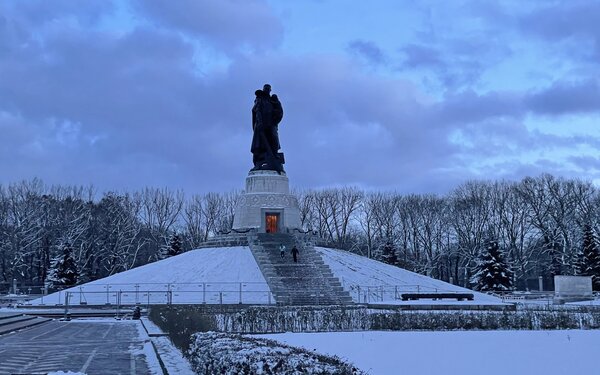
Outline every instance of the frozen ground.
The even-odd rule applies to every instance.
[[[107,319],[91,319],[89,320],[74,320],[69,322],[53,321],[14,333],[0,336],[0,374],[45,374],[49,372],[73,374],[122,374],[157,375],[163,373],[149,338],[139,321]]]
[[[146,317],[142,317],[141,321],[163,363],[169,374],[186,375],[193,375],[194,373],[188,361],[184,357],[180,350],[176,348],[169,338],[165,336],[163,331],[155,324]]]
[[[592,300],[576,302],[567,303],[567,305],[587,306],[600,306],[600,298],[596,297],[596,299]]]
[[[529,375],[536,374],[553,375],[576,374],[596,374],[600,372],[597,357],[600,350],[600,330],[572,330],[570,331],[458,331],[436,332],[382,332],[378,331],[325,333],[292,333],[261,335],[257,336],[276,340],[294,346],[299,346],[325,354],[334,355],[353,363],[359,368],[373,375],[394,375],[399,374],[422,375],[456,374],[467,375]]]
[[[472,291],[455,285],[380,262],[374,261],[365,257],[339,250],[317,247],[317,251],[322,255],[324,261],[336,276],[340,278],[345,289],[349,291],[356,302],[408,304],[430,304],[434,303],[445,304],[452,304],[451,300],[436,301],[426,300],[403,302],[395,298],[395,293],[407,292],[411,293],[418,292],[441,292],[474,293],[474,304],[501,304],[500,299],[489,295]],[[458,304],[467,304],[468,302],[462,301]]]
[[[249,248],[245,247],[226,247],[193,250],[180,255],[139,267],[69,289],[71,305],[87,304],[91,305],[120,304],[209,303],[239,303],[266,304],[272,302],[269,288]],[[497,304],[502,303],[498,298],[466,289],[438,280],[344,251],[324,248],[317,248],[324,261],[341,281],[344,288],[349,291],[355,302],[371,303],[422,304]],[[451,300],[404,302],[398,299],[403,292],[468,292],[474,294],[474,302],[463,301],[456,303]],[[50,305],[64,304],[65,291],[28,302],[33,305]]]
[[[242,301],[246,303],[269,303],[269,288],[248,247],[228,247],[226,248],[210,248],[193,250],[174,257],[152,263],[56,293],[31,301],[32,305],[46,305],[63,304],[65,292],[71,292],[71,305],[83,302],[89,305],[117,304],[120,297],[121,303],[164,304],[170,298],[172,303],[227,303],[240,303],[240,284],[242,288]],[[171,290],[170,297],[166,295]]]

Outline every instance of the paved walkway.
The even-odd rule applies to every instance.
[[[54,321],[13,334],[0,336],[0,374],[20,374],[43,373],[54,371],[64,371],[81,372],[89,375],[98,374],[162,374],[148,337],[139,321],[119,321],[112,319],[97,319],[95,320],[74,320],[70,322]]]

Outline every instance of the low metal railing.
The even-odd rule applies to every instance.
[[[46,295],[41,295],[38,299],[26,302],[25,305],[49,306],[64,305],[68,297],[70,305],[147,305],[174,304],[273,304],[277,302],[267,283],[253,282],[199,282],[197,283],[129,283],[107,284],[89,284]],[[350,292],[351,297],[355,303],[368,303],[401,300],[403,293],[420,293],[455,292],[453,290],[417,285],[365,285],[345,284],[344,289]],[[325,291],[322,286],[316,285],[304,291],[309,295],[321,297]]]
[[[30,302],[31,305],[63,305],[67,302],[71,305],[144,305],[173,304],[271,304],[275,303],[272,293],[266,283],[250,282],[202,282],[198,283],[145,283],[123,284],[95,284],[77,287],[47,295]]]

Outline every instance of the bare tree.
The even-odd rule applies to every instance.
[[[292,193],[298,198],[300,214],[301,227],[306,230],[307,229],[311,230],[315,227],[314,224],[315,217],[314,219],[315,193],[310,190],[304,190],[302,191],[296,191]]]
[[[465,268],[465,281],[467,284],[475,265],[474,261],[486,238],[493,234],[495,229],[490,224],[492,213],[492,198],[490,185],[483,182],[472,181],[464,184],[455,189],[450,196],[450,214],[453,231],[453,235],[455,239],[457,250],[461,257],[463,265]],[[454,275],[458,278],[460,275]]]
[[[531,224],[537,231],[531,241],[535,251],[548,256],[550,260],[551,274],[558,275],[562,273],[562,266],[565,262],[566,253],[570,246],[570,237],[567,230],[569,221],[574,220],[575,200],[570,193],[571,187],[549,175],[543,175],[539,178],[526,178],[518,185],[517,190],[520,196],[528,206],[529,220]]]
[[[433,195],[411,195],[399,200],[398,206],[405,228],[410,228],[406,236],[412,239],[410,248],[417,271],[433,276],[438,267],[438,258],[443,254],[448,241],[449,231],[449,222],[447,216],[448,208],[445,200]]]
[[[523,280],[527,277],[532,270],[535,262],[533,248],[527,244],[528,237],[531,236],[532,226],[528,218],[530,214],[529,207],[518,192],[518,185],[514,183],[501,182],[494,185],[494,200],[497,202],[494,206],[494,217],[498,217],[498,237],[505,251],[508,258],[512,263],[516,278]]]
[[[239,198],[239,193],[234,191],[229,193],[223,194],[221,200],[222,204],[221,215],[218,225],[217,230],[220,232],[225,232],[230,231],[233,225],[235,210],[236,203]]]
[[[375,211],[378,200],[378,197],[374,194],[370,193],[365,195],[364,199],[362,200],[357,213],[357,221],[362,230],[362,232],[365,238],[366,254],[368,258],[372,258],[376,233]]]
[[[176,228],[183,207],[184,197],[182,191],[173,192],[167,189],[157,189],[145,188],[141,194],[141,203],[140,218],[146,227],[150,238],[151,254],[154,256],[158,255],[161,247],[167,245],[172,230]]]
[[[221,218],[225,213],[225,204],[224,200],[222,196],[216,193],[210,193],[204,196],[204,204],[202,207],[203,211],[202,211],[206,221],[206,224],[204,234],[204,242],[208,239],[210,235],[216,234],[219,228]]]
[[[207,224],[203,209],[204,201],[202,196],[198,195],[194,195],[188,202],[187,200],[183,213],[185,226],[184,227],[184,238],[191,248],[196,248],[200,246],[200,244],[206,240]]]

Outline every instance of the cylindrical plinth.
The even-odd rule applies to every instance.
[[[246,189],[241,195],[236,205],[233,227],[234,230],[242,230],[252,228],[256,228],[260,232],[266,231],[269,226],[267,223],[267,217],[275,218],[276,226],[276,231],[285,231],[291,229],[300,229],[300,213],[297,198],[289,193],[289,181],[287,177],[284,173],[280,174],[274,171],[251,171],[246,179]],[[271,221],[270,231],[275,230]]]

